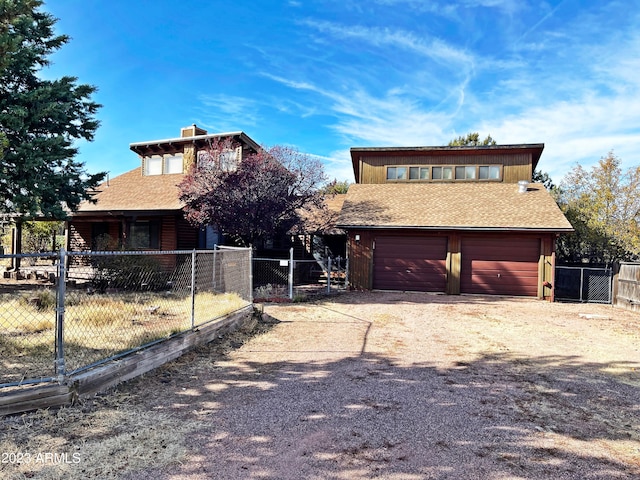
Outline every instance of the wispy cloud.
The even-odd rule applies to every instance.
[[[453,68],[473,68],[474,58],[461,48],[457,48],[438,38],[428,37],[399,29],[376,27],[368,27],[353,25],[343,25],[330,22],[320,22],[307,19],[302,23],[323,33],[342,39],[354,39],[378,47],[391,47],[400,48],[431,59],[442,64],[446,64]]]
[[[261,79],[264,92],[256,90],[253,99],[216,95],[208,98],[210,107],[221,106],[215,119],[245,115],[244,124],[259,125],[270,108],[299,122],[323,120],[316,132],[335,148],[323,152],[325,163],[332,171],[351,174],[348,146],[443,145],[456,136],[472,131],[491,135],[502,143],[546,143],[541,165],[557,182],[575,162],[595,161],[612,149],[626,162],[637,162],[640,132],[640,55],[640,16],[632,11],[621,21],[618,13],[618,30],[610,27],[616,23],[604,14],[621,6],[608,2],[604,11],[594,7],[567,15],[567,1],[553,6],[540,2],[537,21],[529,22],[534,4],[512,0],[461,0],[457,2],[415,2],[411,0],[373,0],[370,15],[342,23],[305,11],[304,20],[293,21],[306,48],[296,50],[257,48],[262,57],[254,74]],[[439,31],[420,21],[401,23],[379,21],[381,7],[422,12],[428,7],[431,16],[448,27]],[[470,42],[462,13],[473,16],[471,23],[484,30]]]
[[[254,126],[258,124],[260,120],[257,103],[255,99],[239,96],[220,94],[206,95],[200,95],[202,122],[203,126],[215,131],[224,131],[237,130],[237,125],[240,123],[247,126]]]

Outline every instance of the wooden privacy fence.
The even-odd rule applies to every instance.
[[[640,263],[621,263],[618,272],[615,277],[613,292],[613,304],[620,307],[636,311],[640,311]]]

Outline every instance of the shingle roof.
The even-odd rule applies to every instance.
[[[294,234],[313,234],[336,235],[344,235],[344,231],[335,227],[336,221],[340,212],[346,196],[346,194],[336,194],[332,195],[328,195],[323,199],[325,208],[320,209],[316,207],[301,209],[299,212],[302,218],[302,223],[291,229],[289,233]]]
[[[143,176],[140,167],[135,169],[113,178],[99,186],[94,197],[98,202],[95,204],[87,202],[82,203],[76,215],[101,212],[140,211],[155,211],[178,210],[184,206],[179,200],[179,190],[178,185],[185,176],[181,174],[171,174]]]
[[[550,195],[541,184],[530,184],[527,193],[518,193],[518,184],[508,183],[460,183],[380,184],[355,184],[350,187],[337,223],[337,227],[383,228],[465,229],[480,230],[518,230],[573,231],[572,227]]]

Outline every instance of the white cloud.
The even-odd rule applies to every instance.
[[[323,33],[344,39],[354,39],[378,47],[398,47],[431,59],[454,69],[462,67],[469,69],[473,68],[474,58],[461,48],[457,48],[437,37],[429,37],[398,29],[396,30],[384,27],[366,27],[355,25],[343,25],[330,22],[320,22],[307,20],[303,23],[307,26],[314,28]]]
[[[202,122],[204,126],[214,131],[224,131],[237,130],[240,123],[244,126],[257,126],[260,120],[257,109],[258,105],[255,100],[245,97],[221,94],[213,95],[201,95],[199,99],[204,108],[201,113],[203,117]]]

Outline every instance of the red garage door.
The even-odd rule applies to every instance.
[[[540,253],[540,238],[493,238],[489,237],[479,238],[462,238],[461,251],[461,293],[533,296],[538,296],[538,265]]]
[[[444,292],[446,288],[446,269],[447,241],[446,237],[413,237],[384,236],[375,238],[373,289],[437,292]]]

